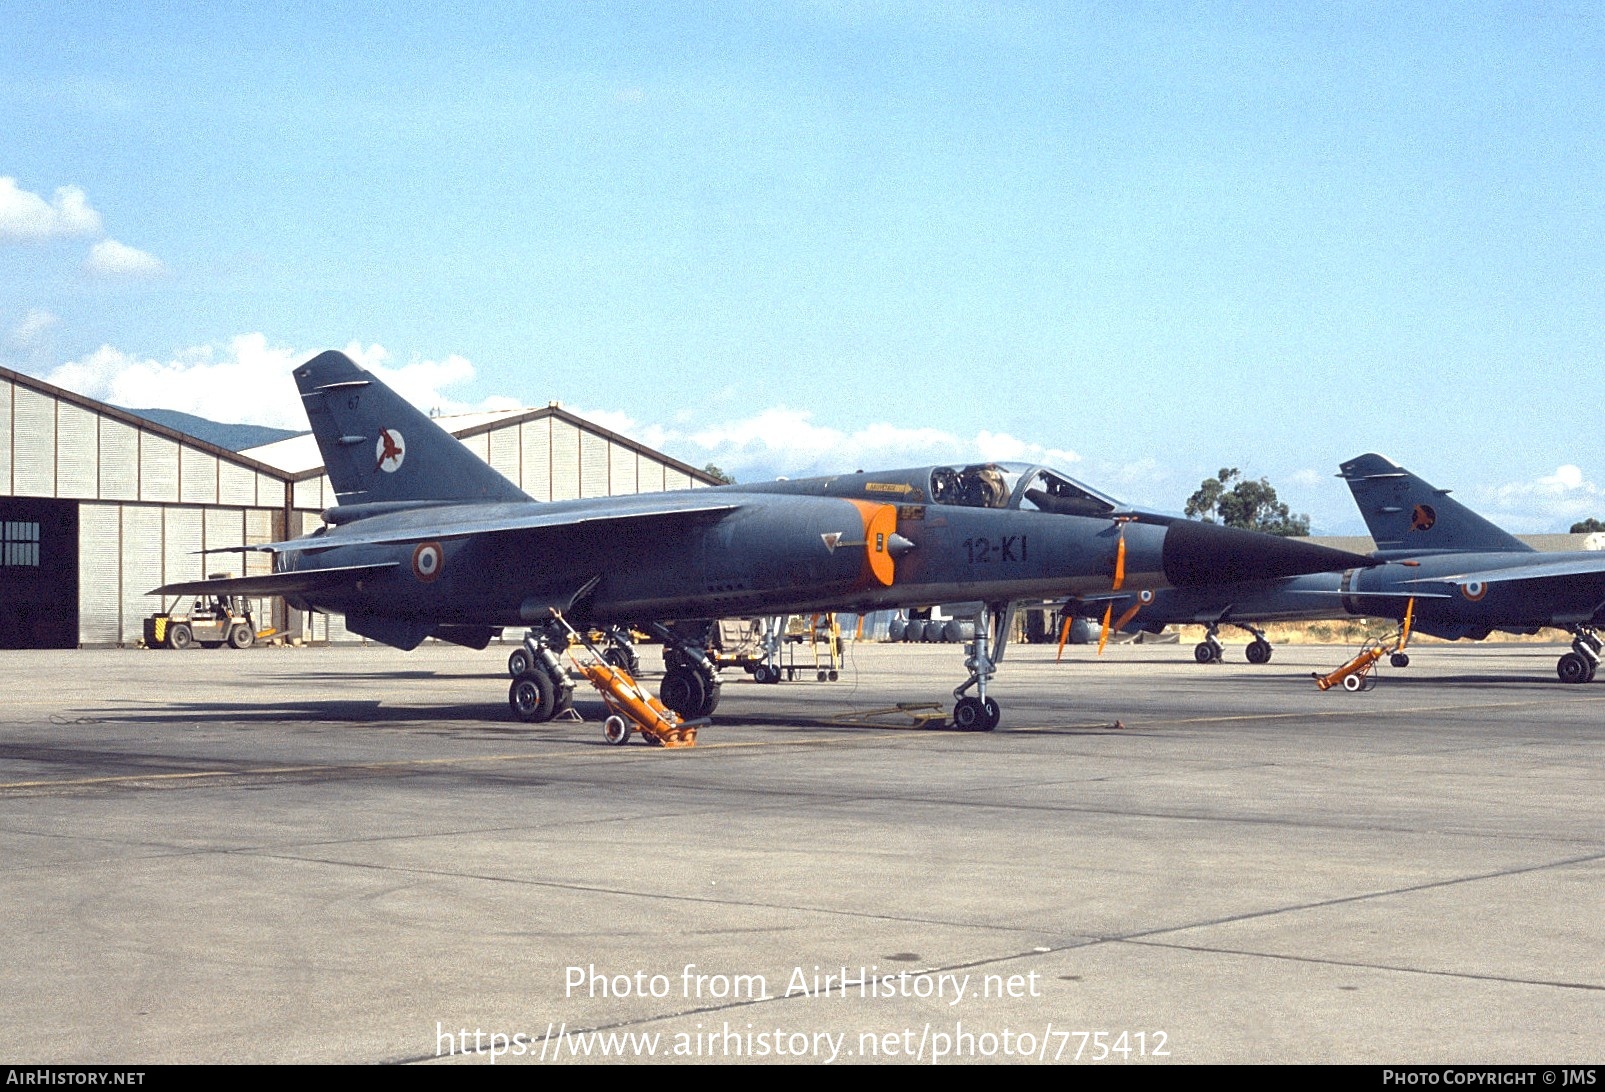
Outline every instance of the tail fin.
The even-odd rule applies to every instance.
[[[1375,453],[1362,455],[1340,465],[1340,477],[1344,478],[1380,552],[1532,552],[1532,548],[1448,496],[1449,490],[1438,489],[1384,457]]]
[[[339,501],[342,505],[418,501],[514,501],[531,499],[442,428],[340,352],[328,350],[293,372],[311,427]]]

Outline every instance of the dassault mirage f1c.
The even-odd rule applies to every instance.
[[[1572,650],[1557,660],[1557,676],[1568,684],[1592,681],[1602,653],[1598,627],[1605,622],[1605,551],[1539,552],[1412,473],[1380,455],[1369,452],[1341,464],[1339,476],[1345,480],[1378,548],[1371,558],[1390,564],[1370,569],[1219,586],[1088,597],[1082,601],[1083,611],[1094,604],[1119,616],[1115,628],[1162,629],[1165,624],[1202,623],[1210,628],[1194,652],[1200,663],[1218,660],[1222,649],[1215,635],[1220,625],[1236,625],[1255,634],[1246,652],[1251,663],[1267,663],[1273,650],[1257,625],[1271,621],[1318,620],[1366,617],[1403,621],[1408,610],[1413,630],[1446,639],[1486,639],[1494,630],[1531,634],[1543,627],[1561,628],[1573,634]],[[1400,649],[1393,653],[1393,666],[1405,667],[1409,657]]]
[[[295,379],[339,503],[322,513],[326,525],[305,538],[253,547],[274,553],[273,574],[170,584],[152,594],[279,594],[300,608],[343,614],[350,631],[407,650],[432,637],[482,649],[505,626],[528,626],[529,670],[514,681],[509,701],[524,720],[547,720],[570,701],[572,686],[557,657],[568,641],[553,612],[584,628],[632,627],[655,634],[666,642],[663,702],[685,717],[706,717],[718,702],[719,681],[693,626],[670,625],[725,617],[874,609],[968,600],[986,604],[966,664],[970,677],[955,690],[954,723],[966,729],[991,729],[1001,714],[987,690],[1008,633],[1014,602],[1133,587],[1184,587],[1258,580],[1372,564],[1357,554],[1132,510],[1048,468],[991,463],[538,503],[343,354],[331,350],[295,369]]]

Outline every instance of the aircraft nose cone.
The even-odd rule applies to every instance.
[[[1170,523],[1162,547],[1162,566],[1167,581],[1174,586],[1195,586],[1275,579],[1305,574],[1374,566],[1377,562],[1366,556],[1300,541],[1208,523],[1188,520]]]

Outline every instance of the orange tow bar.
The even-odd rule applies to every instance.
[[[1311,673],[1320,691],[1325,691],[1341,683],[1344,689],[1353,692],[1372,689],[1376,681],[1373,670],[1378,661],[1385,655],[1402,653],[1408,641],[1412,625],[1414,600],[1412,596],[1407,603],[1407,607],[1397,642],[1391,647],[1384,641],[1368,642],[1357,656],[1329,674]]]
[[[555,608],[552,615],[588,650],[589,656],[582,660],[570,646],[568,654],[575,667],[599,693],[608,711],[603,730],[604,740],[614,745],[627,744],[633,729],[656,745],[667,748],[690,747],[695,745],[698,725],[706,721],[686,722],[638,683],[628,672],[606,663],[598,651],[569,625]]]

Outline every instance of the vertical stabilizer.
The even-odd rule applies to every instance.
[[[421,501],[515,501],[531,499],[441,427],[339,351],[327,351],[297,368],[294,374],[310,424],[340,504]]]
[[[1436,488],[1384,457],[1374,453],[1362,455],[1340,465],[1340,477],[1345,479],[1379,551],[1434,552],[1533,552],[1531,547],[1448,496],[1449,490]]]

